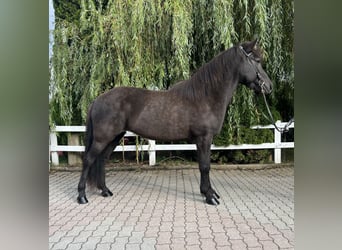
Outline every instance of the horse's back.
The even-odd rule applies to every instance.
[[[98,97],[94,103],[94,116],[100,127],[114,131],[131,131],[143,137],[151,139],[170,140],[180,140],[189,138],[195,136],[199,133],[201,134],[213,129],[208,128],[213,125],[208,123],[212,118],[212,113],[205,103],[198,102],[194,102],[188,99],[174,91],[153,91],[141,88],[125,87],[116,87]]]

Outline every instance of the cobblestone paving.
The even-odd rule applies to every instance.
[[[294,169],[290,167],[253,171],[249,170],[211,170],[212,183],[221,197],[219,206],[211,206],[204,203],[204,199],[199,193],[199,173],[198,169],[171,170],[113,171],[106,174],[107,185],[115,195],[104,199],[97,190],[87,190],[87,196],[89,203],[85,205],[78,205],[76,201],[79,172],[58,172],[50,173],[49,208],[49,243],[50,249],[87,249],[91,250],[99,249],[206,249],[294,249]]]

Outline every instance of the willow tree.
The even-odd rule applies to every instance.
[[[180,80],[188,78],[196,69],[222,51],[242,41],[250,40],[257,36],[264,51],[264,65],[275,85],[270,101],[273,114],[277,119],[288,120],[293,113],[293,95],[294,83],[293,54],[293,27],[294,5],[293,1],[269,0],[215,0],[211,1],[199,0],[114,0],[104,1],[82,0],[79,5],[78,20],[74,21],[61,18],[56,20],[54,51],[52,60],[50,90],[50,123],[60,125],[83,124],[89,104],[98,95],[115,86],[132,86],[158,90],[166,89]],[[256,97],[252,91],[243,86],[239,86],[231,102],[222,131],[214,140],[216,144],[241,143],[246,137],[247,128],[254,124],[267,123],[262,114],[265,110],[261,98]]]

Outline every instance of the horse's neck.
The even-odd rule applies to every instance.
[[[238,78],[237,74],[228,73],[230,74],[229,76],[225,76],[218,86],[216,90],[213,92],[215,93],[214,98],[211,99],[212,103],[219,105],[223,108],[222,109],[226,110],[228,105],[229,104],[234,93],[238,85]]]

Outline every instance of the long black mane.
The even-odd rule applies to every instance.
[[[208,96],[215,96],[216,92],[221,90],[220,86],[230,80],[229,78],[233,77],[233,72],[237,67],[233,65],[239,64],[237,55],[236,46],[222,52],[207,63],[203,65],[192,75],[190,79],[182,81],[176,84],[170,88],[170,91],[174,91],[186,98],[188,98],[194,101],[201,99]]]

